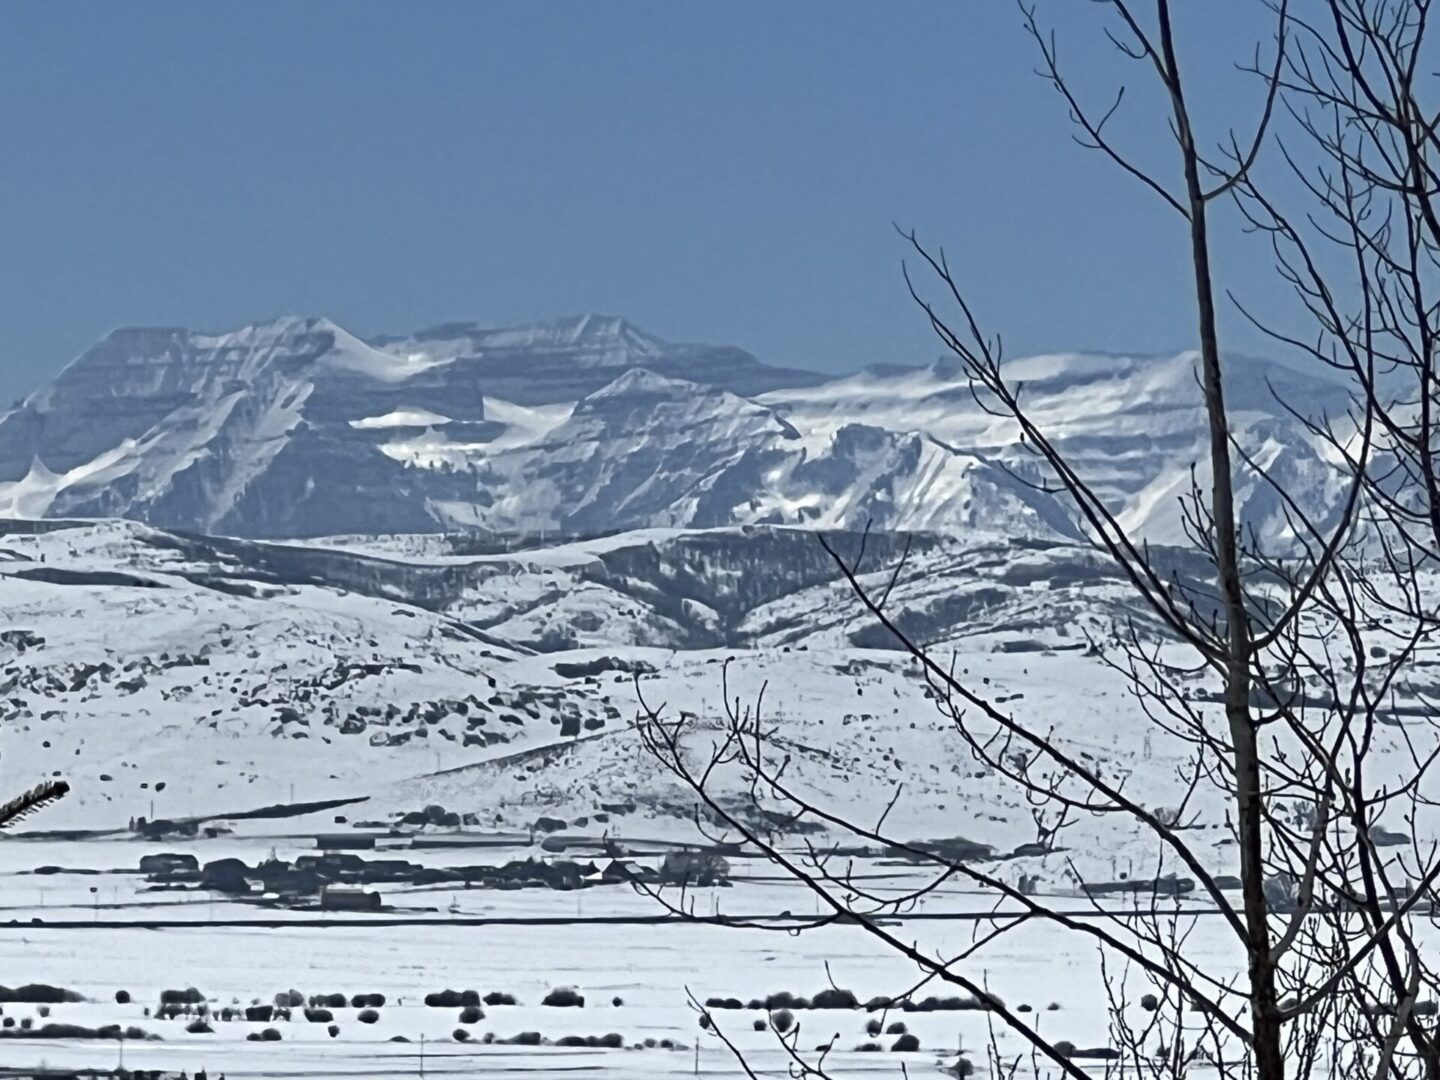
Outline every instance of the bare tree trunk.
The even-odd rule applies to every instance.
[[[1241,568],[1234,496],[1230,435],[1223,386],[1207,220],[1207,199],[1200,176],[1200,162],[1180,77],[1168,0],[1157,0],[1159,40],[1169,85],[1184,169],[1201,357],[1201,381],[1208,421],[1208,439],[1212,474],[1210,508],[1214,528],[1216,573],[1226,621],[1224,680],[1224,708],[1234,755],[1236,826],[1239,849],[1243,915],[1247,933],[1248,966],[1256,1074],[1262,1080],[1284,1080],[1285,1063],[1281,1045],[1281,1022],[1264,887],[1265,865],[1263,790],[1257,731],[1250,706],[1252,641]]]

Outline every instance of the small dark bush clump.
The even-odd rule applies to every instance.
[[[333,1014],[329,1009],[321,1008],[305,1008],[304,1013],[305,1019],[311,1023],[328,1023],[332,1022],[334,1018]]]
[[[62,1023],[47,1023],[36,1030],[33,1035],[47,1039],[105,1039],[141,1041],[155,1038],[137,1027],[122,1028],[118,1025],[106,1025],[99,1028],[90,1028],[82,1025]],[[0,1037],[12,1038],[21,1037],[30,1037],[29,1029],[32,1025],[28,1017],[19,1025],[26,1035],[21,1035],[12,1029],[1,1033]]]
[[[902,1021],[894,1021],[886,1029],[886,1034],[904,1035],[908,1030],[906,1024]]]
[[[767,996],[759,1006],[769,1011],[780,1009],[804,1010],[812,1008],[812,1004],[809,999],[793,995],[788,992],[783,991],[778,993]]]
[[[122,1005],[131,1003],[131,997],[128,991],[124,990],[117,990],[114,996],[115,1002]]]
[[[469,1032],[462,1028],[457,1028],[452,1033],[452,1038],[458,1042],[464,1042],[469,1041],[471,1037]]]
[[[259,1032],[253,1032],[247,1035],[247,1041],[281,1041],[282,1036],[279,1031],[274,1028],[266,1028]]]
[[[896,1040],[891,1047],[892,1052],[917,1052],[920,1048],[920,1044],[918,1038],[913,1034],[906,1033],[901,1035]]]
[[[794,1024],[794,1015],[789,1009],[781,1009],[771,1015],[771,1023],[775,1031],[781,1034],[788,1032]]]
[[[556,1007],[584,1007],[586,999],[573,988],[554,988],[543,998],[542,1005]]]
[[[52,1003],[79,1002],[83,1000],[81,995],[74,991],[45,984],[25,984],[14,989],[0,985],[0,1003]]]
[[[359,1012],[356,1019],[361,1023],[370,1024],[378,1023],[379,1017],[378,1012],[373,1009],[366,1009]]]
[[[195,1019],[188,1024],[185,1029],[187,1033],[194,1034],[213,1034],[213,1029],[205,1019]]]
[[[461,1024],[475,1024],[480,1022],[484,1017],[482,1010],[477,1007],[471,1007],[463,1008],[458,1019]]]
[[[624,1046],[623,1036],[616,1033],[609,1033],[602,1036],[565,1036],[556,1041],[556,1046],[574,1048],[578,1047],[618,1049]]]
[[[493,991],[484,996],[483,1003],[488,1006],[513,1006],[517,1004],[515,997],[508,993]]]
[[[161,992],[160,1001],[161,1005],[173,1005],[198,1004],[204,1001],[204,996],[197,988],[189,987],[183,990],[168,989]]]
[[[328,1026],[327,1031],[330,1037],[333,1038],[337,1037],[340,1031],[339,1025],[333,1023]]]
[[[865,1027],[866,1034],[870,1036],[877,1036],[881,1034],[882,1030],[882,1024],[880,1020],[872,1018],[867,1023]]]
[[[763,1019],[757,1019],[753,1021],[753,1030],[758,1031],[765,1031],[767,1028],[767,1022]]]

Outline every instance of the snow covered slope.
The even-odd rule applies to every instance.
[[[954,365],[869,372],[838,379],[768,367],[736,348],[665,343],[618,319],[590,316],[537,326],[495,331],[464,324],[366,343],[324,319],[287,319],[216,336],[175,329],[116,331],[0,420],[0,515],[15,517],[120,516],[187,531],[261,537],[454,531],[591,535],[620,529],[774,524],[994,533],[1061,539],[1078,536],[1068,506],[1032,486],[1041,476],[1014,428],[982,410]],[[1192,355],[1124,357],[1067,354],[1015,360],[1010,368],[1037,419],[1135,533],[1160,542],[1180,539],[1177,500],[1189,491],[1193,463],[1204,483],[1204,429]],[[1336,504],[1342,486],[1305,429],[1275,398],[1305,414],[1340,416],[1345,402],[1334,385],[1276,365],[1234,357],[1229,395],[1237,437],[1300,501],[1321,511]],[[1247,521],[1272,538],[1285,539],[1280,503],[1263,477],[1245,476],[1238,497]]]
[[[46,814],[45,828],[123,829],[131,817],[216,817],[296,799],[371,797],[353,819],[385,821],[436,802],[481,827],[524,830],[542,815],[569,821],[606,814],[614,836],[691,836],[693,798],[646,754],[633,726],[642,699],[698,718],[694,750],[703,752],[728,692],[753,702],[762,691],[794,784],[833,808],[873,821],[903,779],[906,794],[889,819],[908,837],[963,836],[1005,851],[1034,839],[1029,810],[1001,779],[980,769],[932,701],[921,673],[857,606],[812,534],[794,529],[649,530],[536,550],[480,552],[433,534],[286,544],[177,535],[134,522],[12,522],[0,529],[0,772],[12,788],[55,774],[72,780],[77,793]],[[904,625],[1007,707],[1121,775],[1149,806],[1175,803],[1185,747],[1147,738],[1148,723],[1118,672],[1090,651],[1135,614],[1112,570],[1085,546],[1004,538],[919,536],[889,603]],[[1145,836],[1116,836],[1107,821],[1085,819],[1067,839],[1096,874]],[[905,547],[901,536],[871,533],[863,569],[883,582]],[[1379,730],[1378,769],[1404,769],[1405,716]],[[1435,694],[1428,668],[1417,669],[1415,694]],[[1222,823],[1222,810],[1199,806],[1207,827]],[[855,554],[860,537],[841,533],[834,540]],[[1230,868],[1218,833],[1215,867]]]

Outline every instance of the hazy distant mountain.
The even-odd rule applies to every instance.
[[[1041,477],[1013,427],[980,409],[955,367],[879,368],[841,379],[767,366],[735,347],[664,343],[619,319],[589,316],[530,327],[494,330],[462,323],[366,342],[325,319],[285,319],[218,335],[175,329],[122,330],[109,335],[0,421],[0,514],[13,517],[120,516],[185,530],[260,537],[455,531],[592,533],[651,526],[704,527],[751,523],[847,526],[1064,537],[1077,535],[1067,507],[1029,482]],[[1135,532],[1163,542],[1180,536],[1177,499],[1189,490],[1192,462],[1204,481],[1204,428],[1192,354],[1135,358],[1069,354],[1016,360],[1010,366],[1037,418]],[[1276,405],[1272,386],[1292,408],[1340,415],[1344,400],[1334,385],[1263,361],[1234,360],[1229,395],[1236,434],[1293,493],[1321,513],[1337,500],[1340,483],[1302,424]],[[1240,484],[1246,519],[1274,536],[1287,530],[1279,500],[1256,476]]]

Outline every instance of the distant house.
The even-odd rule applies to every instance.
[[[341,852],[326,852],[320,855],[301,855],[296,860],[296,867],[317,873],[332,881],[340,881],[348,875],[360,874],[367,864],[360,856]]]
[[[315,895],[319,893],[325,883],[325,879],[313,871],[302,867],[295,867],[281,860],[267,860],[258,867],[255,874],[260,880],[264,892],[294,896]]]
[[[322,888],[320,892],[320,906],[322,910],[374,911],[381,909],[382,901],[380,894],[357,887],[329,885]]]
[[[706,852],[672,852],[664,856],[660,872],[661,882],[667,884],[701,886],[720,884],[729,880],[730,867],[728,861],[721,856]]]
[[[139,872],[150,875],[196,872],[200,869],[198,860],[194,855],[182,853],[159,853],[142,856],[139,862]]]
[[[247,879],[250,871],[244,862],[235,858],[227,858],[205,863],[201,884],[202,888],[212,891],[240,894],[250,892],[250,887]]]

